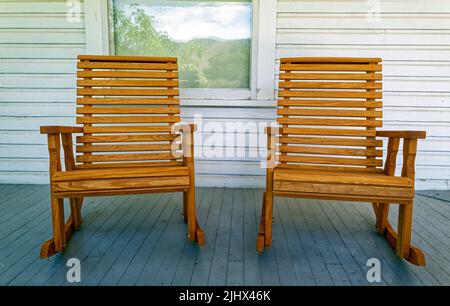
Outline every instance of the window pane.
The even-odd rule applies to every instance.
[[[252,7],[250,0],[220,1],[185,1],[171,0],[167,1],[151,0],[114,0],[114,47],[117,55],[173,56],[179,57],[180,80],[182,88],[249,88],[250,78],[251,26]]]

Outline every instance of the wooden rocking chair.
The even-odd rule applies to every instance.
[[[193,139],[194,125],[181,124],[179,114],[178,66],[176,58],[105,56],[96,56],[84,55],[78,57],[77,121],[82,127],[48,126],[41,127],[41,133],[48,135],[48,146],[50,158],[51,206],[52,212],[53,237],[41,246],[41,257],[46,258],[64,250],[74,231],[82,224],[81,209],[84,197],[172,192],[184,192],[184,218],[188,225],[188,239],[204,245],[204,235],[196,220],[193,148]],[[65,223],[63,198],[70,198],[71,215]],[[76,150],[79,154],[74,159],[72,133],[84,134],[76,138]],[[64,151],[65,171],[61,170],[60,145],[61,141]]]
[[[382,91],[381,59],[375,58],[281,58],[277,127],[267,128],[269,153],[268,160],[275,166],[267,168],[267,183],[263,201],[261,222],[257,239],[257,250],[261,252],[272,244],[272,216],[274,196],[294,197],[366,202],[372,203],[376,218],[376,228],[396,251],[397,255],[417,265],[425,265],[425,259],[421,250],[411,245],[414,190],[414,174],[417,140],[425,138],[427,133],[419,131],[377,131],[376,128],[382,126]],[[399,204],[398,229],[397,234],[388,221],[389,207],[391,203]],[[396,158],[401,137],[403,140],[403,168],[400,176],[395,176]],[[384,168],[382,170],[383,142],[375,137],[389,137],[387,156]]]

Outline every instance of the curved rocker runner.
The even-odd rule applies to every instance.
[[[106,56],[96,56],[84,55],[78,57],[77,106],[77,123],[83,127],[47,126],[41,127],[41,133],[47,134],[50,159],[51,206],[52,214],[53,237],[41,246],[41,257],[46,258],[64,250],[74,231],[80,227],[82,222],[81,211],[84,197],[172,192],[183,192],[183,206],[184,219],[188,226],[188,239],[204,246],[205,238],[196,218],[193,146],[193,134],[196,127],[192,124],[180,124],[178,68],[177,58]],[[63,198],[70,198],[71,215],[65,223]],[[76,158],[73,152],[73,133],[82,133],[76,140]],[[61,141],[64,153],[65,170],[62,170],[60,155]]]
[[[261,252],[272,244],[272,227],[273,197],[278,196],[364,202],[372,203],[376,218],[376,228],[379,234],[384,235],[391,246],[395,249],[398,256],[418,265],[425,265],[425,258],[422,251],[411,244],[414,191],[414,170],[418,139],[424,139],[427,133],[419,131],[377,131],[376,128],[382,126],[382,90],[381,58],[281,58],[277,127],[267,128],[268,140],[268,164],[266,190],[263,200],[261,221],[257,241],[257,250]],[[388,221],[389,208],[392,203],[399,204],[398,227],[397,233]],[[403,144],[403,165],[401,176],[395,176],[396,160],[400,139],[404,139]],[[376,137],[389,137],[387,157],[382,170],[383,142]]]

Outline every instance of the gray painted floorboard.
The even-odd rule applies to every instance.
[[[201,248],[186,240],[186,226],[182,217],[182,194],[164,194],[95,198],[85,199],[83,227],[75,233],[66,251],[47,260],[38,259],[40,244],[51,236],[48,186],[18,185],[0,185],[0,285],[71,285],[66,280],[68,258],[77,258],[81,261],[82,283],[76,285],[373,285],[366,281],[367,259],[375,257],[382,261],[382,281],[379,285],[450,285],[450,192],[418,192],[415,203],[413,242],[426,252],[427,267],[417,267],[397,258],[384,239],[376,234],[373,224],[375,219],[369,204],[300,199],[276,198],[274,209],[273,246],[260,255],[256,252],[255,247],[261,209],[262,189],[197,188],[198,219],[206,234],[206,246]],[[397,208],[393,205],[391,220],[396,225]]]

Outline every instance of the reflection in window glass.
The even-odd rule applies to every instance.
[[[181,87],[188,88],[249,88],[250,76],[251,25],[252,8],[250,0],[209,1],[147,0],[113,0],[114,34],[114,46],[116,55],[175,56],[179,58],[179,63]]]

